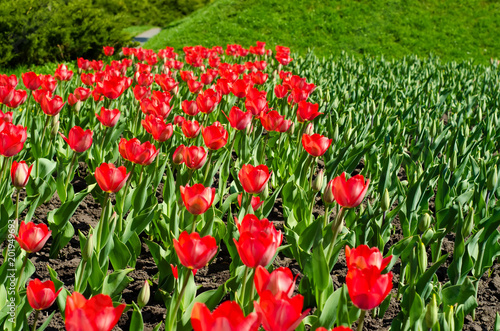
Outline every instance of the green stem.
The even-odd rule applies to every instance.
[[[192,177],[194,170],[192,169],[187,170],[189,171],[188,174],[188,178],[186,184],[187,185],[189,185],[189,183]]]
[[[79,283],[75,283],[75,291],[80,292],[83,280],[84,271],[86,266],[87,261],[83,261],[82,266],[81,272],[78,282]],[[92,238],[88,239],[91,240],[91,239]]]
[[[3,182],[3,179],[5,171],[7,167],[7,162],[8,158],[6,157],[2,157],[4,158],[2,163],[2,167],[0,171],[0,183]]]
[[[344,215],[347,210],[347,208],[342,207],[337,215],[333,225],[332,224],[333,237],[326,257],[328,262],[330,260],[333,254],[333,252],[336,240],[339,233],[341,229],[341,224],[342,226],[343,222]]]
[[[299,146],[298,148],[301,139],[302,133],[303,132],[305,123],[301,123],[299,127],[299,129],[297,133],[297,138],[296,142],[297,150],[300,150]]]
[[[103,132],[103,137],[102,139],[100,151],[101,151],[101,159],[104,160],[104,146],[106,135],[108,128],[109,127],[105,127],[105,128]]]
[[[127,180],[124,193],[121,204],[120,214],[119,216],[117,229],[118,233],[121,233],[122,229],[123,220],[124,208],[125,202],[130,184],[131,182],[133,173],[136,166],[136,164],[134,163],[130,172],[130,175],[128,179]]]
[[[75,152],[74,151],[72,158],[68,175],[65,186],[65,192],[67,192],[69,183],[72,176],[73,169],[75,164],[76,160],[77,153]]]
[[[19,216],[19,203],[20,189],[17,189],[16,200],[16,218],[15,216],[16,221],[18,220]]]
[[[234,134],[233,140],[230,147],[229,152],[229,159],[230,161],[232,157],[232,153],[236,139],[237,133],[240,131],[236,131]]]
[[[253,197],[252,194],[248,193],[248,198],[246,207],[245,212],[247,215],[249,210],[250,209],[252,197]]]
[[[245,266],[245,271],[244,273],[242,286],[240,298],[241,302],[241,306],[244,307],[244,301],[246,286],[248,274],[250,268],[247,266]]]
[[[39,143],[39,146],[43,146],[43,142],[45,135],[46,129],[48,125],[48,123],[51,118],[51,116],[47,116],[45,122],[43,130],[41,139]],[[37,160],[36,173],[37,178],[39,175],[39,160]]]
[[[192,231],[192,233],[196,231],[196,227],[197,219],[199,215],[194,215],[194,219],[192,225],[191,233]]]
[[[29,254],[27,251],[23,259],[23,263],[18,280],[15,288],[16,292],[16,294],[19,288],[24,271],[25,267],[27,263],[28,255]]]
[[[174,325],[176,321],[177,312],[180,306],[181,300],[183,296],[189,280],[191,271],[192,270],[188,269],[187,270],[183,284],[181,290],[177,299],[175,307],[171,313],[173,312],[173,314],[171,317],[171,323],[170,328],[167,329],[169,330],[175,330]]]
[[[203,183],[205,183],[208,177],[210,167],[211,163],[212,156],[213,152],[214,151],[210,149],[209,152],[208,161],[206,163],[206,167],[204,176],[204,180]]]
[[[363,329],[365,316],[366,314],[366,310],[362,310],[361,313],[360,318],[359,316],[357,331],[362,331]]]
[[[144,169],[144,164],[141,168],[139,180],[137,184],[138,185],[140,185],[138,184],[142,182],[142,181]]]
[[[40,311],[41,310],[36,310],[34,321],[32,329],[32,331],[36,331],[36,327]]]
[[[30,89],[29,92],[28,96],[26,109],[25,124],[26,127],[29,127],[29,116],[30,114],[29,109],[32,95],[32,91]]]
[[[270,132],[267,132],[266,137],[264,141],[263,152],[262,151],[261,162],[259,163],[264,164],[264,161],[266,153],[266,148],[269,138]]]
[[[101,242],[102,240],[102,236],[103,218],[106,212],[107,204],[108,206],[109,193],[107,192],[106,191],[104,199],[104,203],[101,214],[98,226],[97,237],[97,251],[99,255],[100,253],[100,252],[102,248]]]
[[[329,206],[328,204],[325,208],[324,220],[323,227],[324,228],[326,228],[329,222],[329,218],[330,214],[329,216],[330,209],[329,211]]]
[[[313,177],[317,163],[315,158],[313,158],[313,160],[312,165],[310,178],[309,183],[311,185],[309,185],[312,190]]]

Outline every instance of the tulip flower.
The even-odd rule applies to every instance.
[[[267,80],[268,78],[268,74],[265,74],[260,71],[256,71],[258,72],[255,72],[250,75],[252,80],[255,84],[260,85],[264,84]]]
[[[41,83],[41,88],[52,93],[54,92],[57,86],[57,81],[53,76],[49,75],[40,75]]]
[[[259,196],[252,196],[251,199],[251,205],[253,210],[255,211],[259,209],[264,203],[264,200],[261,200]],[[243,193],[240,193],[237,198],[238,203],[241,208],[241,206]]]
[[[259,117],[262,125],[266,130],[270,132],[273,131],[278,131],[278,130],[281,126],[285,120],[284,116],[281,116],[277,111],[273,110],[266,113],[262,113]]]
[[[221,79],[218,79],[215,86],[216,90],[224,95],[227,95],[232,92],[231,91],[232,84],[231,83],[228,79],[223,78],[219,78]]]
[[[2,125],[4,126],[0,133],[0,155],[6,157],[10,157],[16,154],[21,151],[27,138],[27,128],[20,125],[15,125],[5,121]]]
[[[83,73],[80,77],[81,80],[84,85],[88,86],[92,86],[95,82],[95,75],[93,74],[87,74]]]
[[[186,120],[182,122],[182,131],[186,138],[191,139],[197,137],[201,131],[202,127],[200,126],[199,122],[195,120],[191,121],[190,120]]]
[[[380,305],[390,292],[392,288],[392,282],[393,276],[392,272],[385,274],[381,274],[381,270],[375,266],[369,266],[362,269],[356,267],[349,270],[346,277],[346,283],[349,295],[354,305],[360,309],[366,310],[370,310]]]
[[[297,295],[291,298],[289,298],[286,294],[282,293],[275,297],[270,291],[264,291],[260,297],[259,302],[254,302],[254,308],[261,318],[264,330],[269,331],[291,331],[296,329],[307,315],[311,309],[306,309],[303,313],[302,311],[304,299],[302,295]]]
[[[40,97],[40,105],[42,109],[43,112],[49,116],[54,116],[60,113],[61,110],[65,103],[60,96],[55,96],[51,99],[48,94],[46,94]]]
[[[338,327],[336,327],[331,330],[332,331],[352,331],[352,329],[348,327],[340,326]],[[328,331],[327,329],[323,327],[320,327],[315,330],[317,331]]]
[[[189,90],[192,94],[196,94],[200,92],[202,89],[203,88],[203,84],[200,82],[193,79],[192,79],[187,82]]]
[[[41,85],[41,81],[39,76],[35,73],[31,71],[29,72],[23,73],[22,76],[23,83],[27,89],[32,90],[30,91],[37,90]]]
[[[352,249],[347,246],[346,245],[345,250],[346,262],[349,270],[355,268],[362,269],[374,266],[383,271],[392,260],[392,255],[388,257],[384,258],[381,253],[377,247],[370,248],[366,245],[361,245],[357,247]]]
[[[183,161],[189,169],[196,170],[196,169],[200,169],[206,163],[207,159],[207,154],[205,150],[202,146],[191,146],[189,147],[185,147],[183,150]]]
[[[140,142],[136,137],[128,141],[122,137],[119,144],[119,151],[123,158],[133,163],[143,165],[148,165],[152,163],[159,152],[154,145],[152,145],[149,141],[142,144]]]
[[[251,97],[247,95],[247,97],[245,101],[245,106],[247,110],[251,111],[254,116],[259,116],[262,112],[266,112],[268,109],[268,102],[265,96],[261,95],[255,97]]]
[[[88,300],[81,294],[77,292],[73,292],[73,295],[67,295],[65,313],[65,325],[67,331],[80,331],[84,330],[93,331],[111,331],[117,323],[121,316],[127,304],[121,304],[116,307],[114,307],[110,296],[102,294],[95,295]]]
[[[238,178],[245,191],[251,194],[257,194],[261,193],[264,189],[270,177],[270,173],[268,167],[265,165],[259,165],[256,167],[250,164],[245,164],[247,165],[243,165],[238,175]]]
[[[199,112],[199,110],[196,101],[192,101],[184,100],[182,103],[182,109],[184,113],[190,116],[194,116],[198,114]]]
[[[175,79],[164,74],[160,75],[156,74],[158,75],[155,75],[155,82],[160,86],[163,91],[171,91],[178,87],[178,83]]]
[[[109,99],[116,99],[121,96],[125,89],[129,87],[130,85],[127,78],[120,77],[114,76],[116,77],[111,77],[102,81],[96,84],[95,91]]]
[[[173,245],[181,264],[189,269],[196,270],[203,268],[215,255],[218,249],[216,241],[214,237],[208,235],[202,238],[201,238],[199,234],[195,232],[188,234],[186,230],[180,234],[178,241],[175,237],[173,240]]]
[[[319,105],[317,104],[313,104],[306,101],[302,101],[298,103],[297,114],[297,118],[300,123],[303,123],[307,121],[311,121],[315,118],[324,113],[319,113],[318,111]]]
[[[197,77],[195,77],[193,72],[191,71],[180,71],[180,75],[182,80],[186,82],[190,80],[197,79]]]
[[[189,185],[184,186],[180,186],[181,196],[183,201],[186,208],[191,214],[198,215],[205,213],[211,206],[213,202],[215,195],[215,188],[205,187],[201,184],[196,184],[190,187]]]
[[[274,90],[276,97],[280,99],[286,97],[287,93],[288,95],[288,90],[285,86],[281,85],[276,85],[274,89]]]
[[[14,90],[12,96],[11,100],[7,102],[4,102],[5,105],[10,108],[17,108],[17,107],[25,102],[27,98],[27,92],[24,90]]]
[[[103,46],[103,49],[105,56],[112,56],[114,53],[114,47],[110,46]]]
[[[136,100],[141,101],[146,98],[149,98],[151,95],[151,88],[146,87],[138,85],[136,85],[133,90],[134,96]]]
[[[183,145],[178,146],[174,152],[172,157],[173,161],[173,163],[179,165],[183,163],[184,163],[184,150],[186,147],[186,146],[182,144]]]
[[[202,133],[205,145],[211,150],[217,150],[223,147],[227,144],[228,137],[228,133],[220,123],[217,120],[215,123],[203,129]]]
[[[304,148],[308,153],[314,157],[322,156],[330,146],[333,139],[328,139],[327,137],[317,134],[310,135],[306,134],[302,134],[302,144]]]
[[[125,184],[131,173],[126,174],[126,168],[123,166],[116,168],[114,164],[110,163],[103,163],[98,167],[96,168],[95,175],[96,180],[100,187],[104,192],[113,193],[117,193]]]
[[[19,189],[26,186],[27,182],[28,182],[33,165],[32,164],[29,168],[24,160],[18,163],[17,161],[13,161],[13,163],[11,169],[11,178],[13,186]]]
[[[15,93],[15,89],[9,86],[4,86],[0,85],[0,103],[6,104],[10,102],[13,98]]]
[[[195,331],[258,331],[261,323],[258,314],[254,312],[245,317],[241,308],[236,301],[226,301],[221,304],[211,313],[207,306],[204,303],[196,302],[193,307],[191,315],[191,324],[194,330]]]
[[[238,79],[231,85],[230,90],[235,96],[239,98],[243,98],[246,97],[246,94],[248,87],[247,83],[243,80],[242,79]]]
[[[198,94],[196,101],[197,107],[200,111],[206,114],[210,113],[214,110],[217,105],[219,101],[219,98],[217,92],[211,89],[208,89],[202,93]]]
[[[36,310],[44,310],[48,308],[53,304],[62,288],[56,292],[54,284],[50,279],[42,283],[39,279],[34,279],[28,283],[27,290],[26,294],[27,294],[28,301],[31,307]]]
[[[73,71],[69,70],[65,64],[60,64],[56,70],[54,76],[54,78],[58,80],[59,81],[70,81],[73,76]]]
[[[77,126],[71,128],[68,135],[68,138],[61,133],[59,133],[61,136],[68,144],[72,150],[78,153],[81,153],[87,150],[91,147],[92,141],[93,132],[89,129],[84,131],[81,127]]]
[[[244,112],[239,108],[235,106],[233,106],[230,111],[228,116],[226,116],[231,126],[232,127],[237,130],[244,130],[248,126],[252,119],[252,115],[253,115],[250,111]]]
[[[36,225],[31,222],[26,223],[22,221],[19,228],[19,236],[15,237],[21,248],[28,253],[32,253],[40,251],[43,247],[49,238],[52,233],[44,223]]]
[[[101,107],[101,111],[99,115],[98,113],[95,114],[97,118],[102,125],[106,127],[114,127],[117,123],[118,122],[121,115],[121,112],[117,109],[107,109],[103,107]]]
[[[281,267],[277,269],[270,273],[265,268],[261,266],[257,266],[255,270],[255,274],[254,279],[255,287],[259,296],[265,291],[269,290],[275,297],[280,293],[285,293],[288,297],[292,297],[295,288],[295,284],[297,277],[296,275],[294,278],[289,268]]]
[[[346,181],[344,172],[339,177],[334,178],[331,186],[332,192],[336,202],[340,205],[346,208],[353,208],[358,206],[362,201],[368,189],[370,179],[365,180],[365,178],[361,175],[357,175],[353,177]]]
[[[150,133],[156,141],[162,142],[168,140],[172,136],[173,132],[173,125],[170,123],[166,124],[161,117],[157,117],[153,115],[147,115],[145,120],[141,121],[142,125],[148,133]]]

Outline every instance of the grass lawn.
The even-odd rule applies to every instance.
[[[130,36],[134,37],[146,31],[156,27],[157,26],[146,25],[142,25],[144,26],[131,26],[124,29],[125,32],[129,33]]]

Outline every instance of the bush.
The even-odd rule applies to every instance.
[[[21,64],[39,64],[49,61],[64,61],[73,60],[77,57],[96,58],[102,54],[102,46],[109,45],[117,47],[130,43],[130,36],[122,30],[128,24],[122,15],[112,15],[99,7],[93,6],[91,0],[3,0],[0,10],[0,66],[11,66]]]

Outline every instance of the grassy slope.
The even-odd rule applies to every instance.
[[[157,49],[169,46],[180,48],[187,45],[201,44],[207,46],[240,43],[246,46],[254,44],[256,40],[265,41],[272,47],[277,44],[288,46],[300,54],[305,54],[311,47],[318,56],[338,54],[343,50],[355,54],[383,55],[397,58],[410,54],[425,56],[432,53],[446,60],[459,60],[473,58],[485,64],[491,57],[500,57],[500,3],[493,1],[467,0],[355,0],[300,0],[294,1],[272,0],[216,0],[211,4],[168,26],[158,35],[146,43],[143,47]]]
[[[149,25],[144,25],[140,26],[131,26],[124,29],[124,31],[128,33],[130,36],[134,37],[144,32],[153,28],[155,28],[155,26]]]

